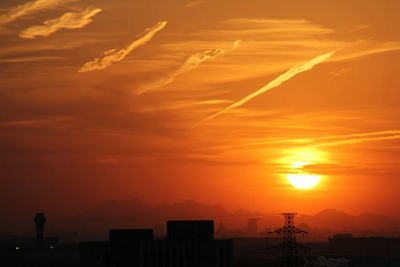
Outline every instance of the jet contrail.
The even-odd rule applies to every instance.
[[[223,54],[228,50],[222,49],[211,49],[213,50],[208,50],[200,52],[193,54],[186,59],[181,66],[172,72],[168,73],[164,78],[143,86],[139,88],[136,92],[136,94],[140,95],[147,92],[163,87],[174,82],[175,78],[181,75],[185,74],[194,70],[207,61]],[[229,51],[237,49],[241,45],[241,40],[235,40],[233,44]]]
[[[155,35],[167,25],[167,21],[161,21],[151,28],[146,30],[140,37],[125,48],[119,50],[115,49],[112,49],[105,52],[102,57],[96,58],[92,61],[85,63],[78,72],[87,72],[95,70],[99,70],[104,69],[111,65],[112,63],[121,61],[130,53],[138,47],[143,45],[150,41]]]
[[[228,106],[222,110],[209,116],[203,120],[196,125],[203,123],[212,119],[232,109],[239,107],[261,94],[271,89],[275,88],[279,86],[284,82],[289,80],[298,74],[312,69],[315,66],[321,63],[331,57],[336,51],[333,51],[326,54],[317,57],[305,63],[297,65],[293,67],[289,70],[272,81],[262,88],[254,92],[240,100]]]
[[[363,134],[359,135],[364,137],[349,139],[340,140],[328,142],[312,145],[310,147],[318,148],[321,147],[340,146],[341,145],[356,144],[360,143],[377,141],[388,140],[393,140],[400,139],[400,135],[399,133],[400,131],[391,131],[393,132],[388,135],[380,136],[373,136],[374,134],[369,135],[367,134],[361,135]],[[379,133],[374,133],[377,134]]]
[[[39,36],[48,36],[62,29],[75,29],[82,28],[92,22],[92,17],[103,10],[93,7],[89,7],[84,10],[80,12],[68,12],[64,14],[60,17],[55,19],[47,20],[41,25],[33,26],[21,32],[19,36],[22,38],[33,39]]]
[[[318,138],[315,140],[321,140],[348,139],[353,139],[357,138],[370,137],[378,135],[400,135],[400,130],[383,130],[385,131],[366,132],[362,133],[348,134],[331,136],[327,136]]]
[[[302,147],[319,147],[350,144],[362,142],[373,141],[377,141],[382,140],[382,137],[389,139],[397,139],[398,135],[400,138],[400,130],[385,130],[383,131],[370,132],[366,132],[351,134],[347,134],[328,136],[312,138],[283,139],[274,139],[267,141],[258,141],[236,145],[236,147],[262,146],[268,145],[281,144],[285,144],[290,145],[292,144],[299,145]]]

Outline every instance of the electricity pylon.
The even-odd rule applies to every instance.
[[[299,263],[298,259],[298,255],[296,238],[296,234],[304,234],[308,232],[298,228],[294,226],[294,218],[298,213],[281,213],[285,219],[285,226],[269,233],[274,233],[278,234],[282,236],[282,242],[281,247],[284,263],[286,267],[297,267]]]

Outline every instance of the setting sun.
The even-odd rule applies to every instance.
[[[287,177],[290,183],[290,184],[299,189],[310,189],[316,186],[319,182],[321,178],[319,175],[299,174],[288,174]]]
[[[317,166],[320,164],[325,164],[329,162],[328,156],[326,152],[317,149],[309,148],[297,148],[292,150],[286,151],[286,156],[281,158],[279,162],[284,168],[283,172],[282,172],[292,186],[298,189],[310,189],[314,187],[319,183],[321,179],[321,175],[315,173],[315,169],[310,174],[310,170],[313,166]]]

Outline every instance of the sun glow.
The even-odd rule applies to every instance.
[[[290,183],[290,184],[299,189],[310,189],[316,186],[320,181],[321,177],[320,175],[300,174],[288,174],[287,177]]]
[[[306,189],[310,189],[318,185],[322,177],[321,175],[310,173],[307,167],[312,165],[324,163],[328,162],[327,157],[325,153],[321,151],[313,149],[297,149],[288,151],[288,156],[282,158],[281,163],[283,163],[285,167],[286,174],[285,175],[289,183],[295,188],[304,190]]]

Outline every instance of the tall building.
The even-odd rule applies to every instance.
[[[154,239],[152,229],[134,230],[110,230],[110,240],[107,242],[84,242],[80,244],[81,267],[89,266],[112,267],[122,266],[143,267],[214,267],[228,267],[232,266],[233,248],[233,240],[218,240],[214,239],[214,228],[213,221],[169,221],[167,224],[167,239]]]
[[[249,220],[248,218],[248,222],[247,233],[248,235],[253,237],[257,236],[258,232],[258,220],[259,222],[260,218],[250,218]]]
[[[36,213],[36,215],[34,218],[35,225],[36,229],[36,238],[38,242],[39,242],[43,241],[44,237],[44,229],[46,221],[47,220],[44,214],[45,213]]]

